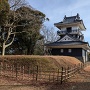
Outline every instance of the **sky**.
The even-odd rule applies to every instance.
[[[84,34],[85,41],[88,42],[89,42],[89,46],[90,44],[90,0],[26,0],[28,1],[28,5],[29,3],[33,8],[42,12],[46,15],[47,18],[49,18],[49,21],[46,21],[45,24],[48,28],[52,28],[52,27],[56,30],[57,30],[59,29],[55,27],[54,24],[55,23],[57,23],[63,20],[63,18],[65,15],[68,16],[75,16],[78,12],[80,16],[80,17],[83,21],[86,28],[86,31],[81,32]]]

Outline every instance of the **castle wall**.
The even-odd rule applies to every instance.
[[[77,58],[83,62],[85,63],[88,59],[87,58],[87,51],[81,48],[72,48],[70,53],[69,51],[69,48],[60,48],[62,49],[58,48],[54,48],[51,50],[51,54],[54,55],[59,55],[68,56],[72,56]]]

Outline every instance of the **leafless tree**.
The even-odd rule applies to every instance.
[[[45,26],[42,26],[41,33],[44,37],[44,43],[53,42],[57,40],[58,38],[56,31],[55,32],[54,28],[50,28],[50,29]]]
[[[58,39],[57,31],[54,30],[54,28],[50,28],[50,29],[45,26],[43,26],[41,30],[41,33],[44,37],[44,41],[43,45],[49,43],[59,40]],[[47,46],[42,47],[44,48],[44,54],[46,54],[50,55],[51,53],[49,49],[47,48],[45,47]]]

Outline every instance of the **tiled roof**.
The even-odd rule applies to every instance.
[[[63,20],[64,21],[62,21],[58,23],[54,23],[57,24],[61,24],[59,23],[63,24],[72,23],[79,22],[83,21],[82,20],[81,21],[78,13],[76,16],[66,17],[66,14],[65,16]]]
[[[56,46],[69,45],[81,45],[88,44],[88,42],[76,41],[63,41],[61,42],[55,42],[47,44],[44,45],[47,46]]]
[[[78,24],[82,26],[81,30],[85,30],[87,28],[85,28],[82,18],[81,20],[78,13],[76,16],[65,17],[67,16],[65,14],[65,16],[63,20],[63,21],[56,23],[53,24],[58,28],[61,29],[61,27],[63,27],[64,25],[68,25],[67,26],[71,24],[75,24],[80,23]]]
[[[72,16],[74,17],[66,17],[63,21],[63,23],[71,23],[76,22],[80,22],[82,20],[78,20],[77,21],[76,16]]]

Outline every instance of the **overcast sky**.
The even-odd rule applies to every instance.
[[[88,41],[90,45],[90,0],[27,0],[32,7],[44,13],[46,16],[47,17],[51,20],[47,22],[46,23],[47,27],[53,27],[56,29],[54,30],[58,30],[58,29],[54,27],[54,22],[55,23],[57,23],[63,20],[63,18],[65,15],[68,16],[73,16],[77,14],[78,13],[79,13],[81,20],[82,18],[86,28],[86,31],[83,32],[85,37],[85,41]]]

